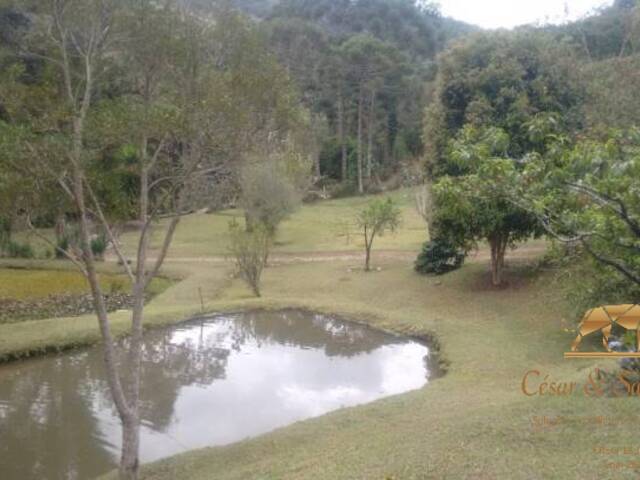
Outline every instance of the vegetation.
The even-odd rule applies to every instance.
[[[434,187],[435,203],[437,207],[434,223],[434,229],[438,238],[466,251],[476,247],[479,241],[486,241],[490,244],[491,256],[492,282],[495,287],[503,283],[502,274],[506,249],[533,236],[541,235],[542,231],[537,218],[512,201],[511,183],[505,181],[505,171],[515,168],[513,160],[509,156],[510,139],[506,133],[497,129],[477,130],[469,125],[463,129],[457,139],[452,142],[451,160],[462,174],[457,176],[443,176]]]
[[[454,245],[441,238],[436,238],[425,243],[415,262],[415,269],[418,273],[425,274],[432,274],[441,275],[457,269],[461,267],[465,258],[465,253]]]
[[[402,218],[400,210],[390,197],[385,199],[375,199],[369,202],[364,209],[359,212],[356,219],[357,225],[363,235],[365,251],[365,271],[370,271],[370,267],[371,253],[375,237],[384,235],[385,231],[389,231],[394,232],[399,226]]]
[[[139,470],[140,384],[145,293],[162,266],[182,214],[205,204],[216,177],[230,171],[242,156],[270,142],[280,143],[292,136],[302,114],[284,72],[264,49],[254,28],[235,13],[222,9],[216,26],[183,10],[178,2],[167,2],[160,8],[149,2],[125,2],[58,0],[45,4],[24,5],[27,11],[16,45],[9,45],[2,85],[3,117],[0,121],[1,168],[38,181],[22,189],[25,194],[16,208],[34,233],[39,234],[35,218],[74,217],[77,243],[62,234],[52,246],[75,265],[89,283],[104,346],[108,384],[123,431],[120,479],[136,479]],[[98,279],[96,263],[102,256],[108,241],[130,281],[132,301],[131,334],[126,365],[119,364],[105,293]],[[134,265],[121,250],[116,227],[119,221],[135,218],[138,224]],[[148,262],[149,230],[160,215],[169,218],[157,258]],[[40,59],[39,69],[28,79],[24,77],[30,57]],[[118,185],[123,164],[130,174],[129,191]],[[105,240],[92,235],[104,231]]]
[[[271,47],[292,76],[301,92],[302,101],[312,114],[311,126],[318,132],[320,148],[316,157],[316,175],[354,185],[360,194],[367,188],[373,189],[378,181],[399,171],[403,162],[415,161],[422,153],[420,105],[425,101],[423,83],[433,77],[432,61],[449,41],[472,28],[459,22],[442,18],[432,2],[417,3],[411,0],[361,0],[353,2],[329,0],[314,1],[289,0],[278,3],[263,24]]]
[[[250,230],[243,229],[237,222],[230,222],[229,229],[231,238],[230,247],[230,251],[235,261],[238,273],[241,277],[249,286],[257,297],[261,297],[260,288],[260,282],[263,271],[267,263],[272,240],[272,234],[264,224],[253,225]]]
[[[531,426],[531,411],[631,416],[637,410],[634,399],[526,397],[517,388],[523,372],[542,363],[550,376],[577,382],[585,372],[562,360],[579,310],[601,303],[635,302],[640,291],[640,120],[637,94],[640,5],[632,0],[619,0],[584,20],[560,26],[481,32],[441,17],[431,2],[407,0],[304,0],[219,2],[68,0],[0,2],[0,254],[28,258],[41,253],[69,260],[52,264],[76,267],[81,278],[58,272],[52,287],[85,278],[97,318],[84,315],[0,324],[0,358],[5,359],[103,341],[109,388],[124,432],[119,478],[139,478],[141,345],[144,327],[169,324],[203,311],[295,307],[339,314],[395,332],[437,339],[448,374],[425,389],[308,421],[236,445],[194,452],[145,467],[143,478],[343,478],[503,477],[600,478],[620,474],[602,469],[593,442],[633,444],[634,422],[599,425],[598,431],[581,421],[539,431]],[[543,234],[562,244],[555,274],[538,270],[530,242]],[[382,192],[403,185],[423,185],[415,196],[407,191],[299,206],[306,193],[321,199],[335,192]],[[108,306],[109,290],[121,288],[105,279],[104,272],[115,273],[116,263],[131,298],[127,313]],[[373,244],[386,250],[379,275],[365,276],[344,262],[363,261],[369,272]],[[184,280],[144,304],[161,269]],[[405,263],[423,245],[414,269],[442,275],[437,281],[416,275]],[[554,276],[580,288],[569,295],[552,282]],[[231,252],[241,283],[218,255]],[[506,264],[506,250],[519,246],[519,259]],[[127,334],[132,337],[121,353],[114,338]],[[281,261],[265,270],[271,248]],[[404,216],[404,229],[391,239],[379,237],[398,228]],[[13,260],[19,264],[43,268],[44,261]],[[262,19],[259,23],[231,8],[231,4]],[[544,450],[545,462],[531,461]]]
[[[262,163],[250,164],[245,167],[240,176],[241,197],[240,202],[245,214],[246,228],[250,230],[257,226],[265,229],[270,236],[274,237],[280,224],[284,220],[300,205],[300,194],[292,183],[287,177],[286,173],[279,169],[276,163],[267,161]]]
[[[640,188],[638,177],[640,170],[640,138],[635,131],[628,134],[615,133],[605,142],[589,140],[579,142],[574,147],[563,142],[554,151],[555,155],[531,160],[524,171],[511,180],[516,185],[527,186],[521,187],[519,202],[529,206],[551,237],[564,243],[576,245],[600,265],[603,271],[598,277],[608,284],[607,276],[618,276],[636,287],[640,286],[638,247],[640,236],[640,225],[637,220],[640,210],[637,193]]]

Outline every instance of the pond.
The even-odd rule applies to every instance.
[[[343,407],[356,405],[423,387],[430,377],[429,348],[423,343],[331,317],[302,311],[287,310],[275,312],[262,311],[215,316],[191,321],[166,329],[153,330],[145,334],[142,395],[141,461],[147,462],[201,447],[228,444]],[[48,356],[0,366],[0,476],[3,480],[52,479],[86,479],[95,477],[116,467],[119,453],[120,428],[105,378],[101,348],[95,347],[53,356]]]

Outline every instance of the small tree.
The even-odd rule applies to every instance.
[[[280,171],[275,161],[268,161],[264,163],[254,163],[246,165],[242,170],[240,177],[241,195],[241,205],[245,212],[247,230],[251,230],[255,225],[261,225],[273,238],[280,223],[293,213],[300,203],[300,196],[294,185],[284,173]]]
[[[241,277],[250,287],[257,297],[261,297],[260,284],[261,276],[265,267],[271,245],[272,237],[267,227],[262,224],[253,225],[250,230],[243,229],[238,222],[234,220],[229,225],[229,231],[231,236],[231,240],[229,249],[236,263],[237,269]]]
[[[385,199],[375,199],[368,203],[366,207],[361,211],[357,215],[356,221],[358,226],[362,231],[365,243],[365,271],[370,271],[370,265],[371,251],[374,240],[378,235],[383,235],[387,230],[391,231],[395,231],[401,223],[401,212],[391,198]]]

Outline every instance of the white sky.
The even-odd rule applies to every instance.
[[[580,17],[597,7],[611,4],[613,0],[484,0],[438,0],[444,15],[486,28],[509,28],[524,24],[539,22],[550,23],[560,23],[568,19],[572,20]]]

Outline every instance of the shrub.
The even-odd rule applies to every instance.
[[[243,170],[240,177],[241,191],[241,205],[245,212],[248,230],[252,229],[254,225],[260,224],[268,230],[269,234],[275,235],[278,225],[292,213],[298,206],[300,202],[300,196],[292,182],[280,170],[275,162],[267,161],[263,163],[249,164]]]
[[[9,241],[7,248],[7,255],[12,258],[24,258],[29,259],[35,257],[34,251],[30,244],[26,243],[21,243],[13,241]]]
[[[91,240],[90,246],[93,254],[95,258],[101,260],[104,258],[104,254],[107,248],[107,238],[103,235],[99,235]]]
[[[443,239],[436,238],[436,239],[426,242],[423,247],[415,262],[415,270],[419,273],[440,275],[452,271],[461,267],[465,258],[465,253],[449,242]]]
[[[229,225],[231,240],[229,249],[235,260],[239,275],[250,287],[256,296],[261,297],[260,287],[260,283],[262,272],[265,268],[272,240],[272,235],[268,228],[262,224],[256,224],[249,230],[245,230],[234,219]]]
[[[110,281],[108,289],[110,295],[116,295],[125,293],[127,289],[127,284],[125,280],[120,278],[115,278]]]
[[[8,218],[0,217],[0,253],[7,251],[9,245],[11,240],[11,223]]]
[[[69,250],[70,244],[69,240],[67,237],[63,237],[58,240],[57,244],[57,248],[55,250],[55,258],[58,259],[66,258],[63,252],[67,252]]]

